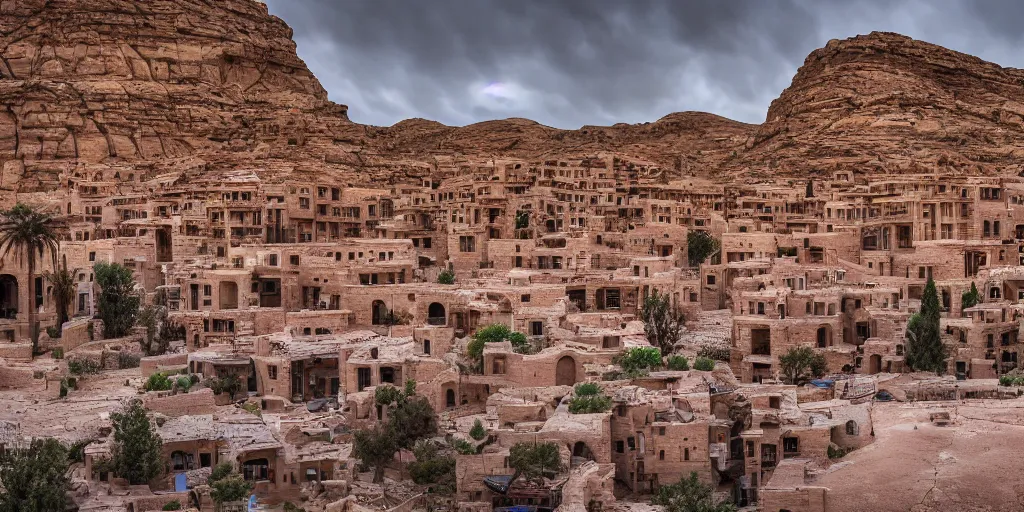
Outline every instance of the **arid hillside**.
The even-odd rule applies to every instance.
[[[473,158],[510,157],[531,161],[612,152],[651,162],[670,173],[738,180],[826,174],[843,167],[862,173],[943,172],[967,174],[1017,174],[1024,137],[1024,73],[897,34],[877,33],[829,43],[810,55],[787,89],[771,105],[764,125],[750,125],[699,112],[680,112],[649,123],[558,130],[524,119],[495,120],[457,128],[415,118],[385,128],[349,122],[346,106],[331,103],[319,82],[296,55],[291,29],[254,0],[24,0],[0,5],[0,194],[54,191],[64,176],[89,175],[146,178],[166,174],[188,177],[215,169],[253,169],[265,179],[303,173],[331,173],[354,184],[389,184],[414,181],[442,165]]]

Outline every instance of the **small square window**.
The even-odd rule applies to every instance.
[[[297,255],[290,255],[290,264],[294,266],[298,266],[300,263],[300,257]]]
[[[525,303],[529,303],[531,300],[531,296],[528,294],[523,294],[525,295],[521,295],[521,302]]]
[[[96,254],[93,250],[92,252],[89,252],[89,261],[91,262],[95,262],[96,258]]]

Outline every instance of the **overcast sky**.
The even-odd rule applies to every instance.
[[[1020,51],[1024,29],[1024,2],[1013,0],[956,1],[946,0],[526,0],[265,0],[271,13],[283,18],[294,30],[299,54],[336,102],[349,105],[353,121],[388,126],[405,118],[420,117],[455,125],[522,116],[550,126],[575,129],[585,124],[635,123],[653,121],[669,113],[690,110],[704,111],[751,123],[763,122],[769,104],[788,84],[808,53],[834,38],[844,38],[877,30],[899,32],[1008,66],[1024,67],[1024,52]]]

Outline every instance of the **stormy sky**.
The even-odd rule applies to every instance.
[[[550,126],[574,129],[586,124],[635,123],[653,121],[669,113],[690,110],[710,112],[743,122],[762,123],[769,105],[788,84],[808,53],[834,38],[844,38],[877,30],[898,32],[1012,67],[1024,67],[1024,52],[1019,51],[1023,37],[1024,2],[1016,0],[955,1],[947,0],[270,0],[265,0],[271,13],[283,18],[294,29],[298,52],[335,101],[349,105],[353,121],[385,126],[416,116],[455,125],[522,116]]]

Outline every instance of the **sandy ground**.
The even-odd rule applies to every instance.
[[[828,512],[932,512],[1007,512],[1024,510],[1024,400],[1001,401],[991,400],[966,403],[876,403],[873,414],[876,438],[874,443],[848,455],[815,483],[829,488]],[[929,420],[929,412],[948,409],[955,423],[945,427],[933,426]]]

